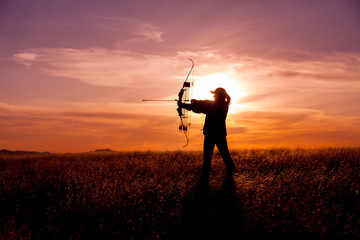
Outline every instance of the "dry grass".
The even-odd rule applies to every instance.
[[[30,154],[0,155],[0,238],[5,239],[186,239],[202,236],[207,237],[223,236],[267,238],[271,236],[326,239],[355,238],[359,235],[360,219],[359,175],[360,171],[360,148],[327,148],[310,150],[299,149],[245,150],[232,151],[231,153],[238,168],[235,174],[227,176],[220,155],[215,154],[209,180],[201,174],[202,152],[100,152],[76,154]]]

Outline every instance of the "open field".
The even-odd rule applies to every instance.
[[[189,239],[201,236],[208,238],[220,236],[224,239],[229,236],[239,240],[245,237],[267,238],[273,235],[280,238],[317,239],[339,239],[345,237],[355,240],[360,234],[360,184],[359,180],[360,166],[360,148],[328,148],[308,150],[301,149],[241,150],[231,152],[238,171],[231,175],[226,173],[223,162],[218,154],[214,156],[211,174],[208,178],[201,174],[202,152],[98,152],[75,154],[25,154],[0,154],[0,239]]]

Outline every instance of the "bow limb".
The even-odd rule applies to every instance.
[[[186,78],[185,82],[187,82],[190,75],[193,70],[194,66],[194,61],[192,59],[188,59],[192,62],[192,66]]]

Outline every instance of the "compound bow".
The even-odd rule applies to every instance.
[[[191,122],[190,121],[190,116],[191,116],[188,110],[184,108],[181,107],[181,104],[185,103],[189,103],[191,99],[190,98],[190,88],[192,84],[188,81],[188,79],[194,67],[194,63],[192,59],[188,59],[192,62],[192,66],[183,84],[183,86],[178,94],[178,98],[177,102],[179,107],[177,109],[178,114],[180,118],[179,131],[184,133],[186,138],[186,143],[183,147],[187,146],[189,142],[189,134]]]
[[[177,111],[180,118],[179,128],[179,132],[183,132],[185,134],[186,140],[186,144],[182,147],[186,147],[188,145],[189,141],[190,120],[191,115],[190,115],[189,111],[184,108],[181,107],[181,104],[188,103],[190,102],[190,89],[192,85],[193,84],[188,81],[190,75],[193,70],[194,66],[194,63],[192,59],[188,59],[192,62],[192,66],[183,84],[183,85],[178,94],[178,99],[172,100],[150,100],[144,99],[141,101],[177,101],[178,106]]]

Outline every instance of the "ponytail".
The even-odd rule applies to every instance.
[[[231,102],[231,96],[230,98],[229,94],[226,93],[225,97],[225,101],[226,101],[229,106]]]

